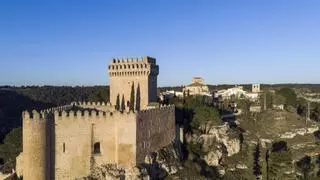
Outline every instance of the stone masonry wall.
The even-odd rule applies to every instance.
[[[133,113],[124,113],[116,112],[108,113],[101,111],[89,111],[68,112],[62,111],[61,114],[57,112],[55,114],[55,125],[56,146],[55,150],[56,160],[56,179],[73,179],[77,177],[84,177],[89,175],[91,166],[106,164],[115,164],[126,165],[135,163],[135,135],[136,131],[135,126],[135,119],[136,115]],[[100,153],[95,153],[93,148],[95,143],[100,143]]]
[[[158,150],[174,141],[176,135],[175,118],[175,106],[165,106],[155,109],[145,110],[138,113],[137,118],[137,163],[142,163],[145,161],[145,157],[150,153]]]
[[[106,112],[93,110],[75,111],[56,111],[54,113],[46,111],[41,113],[34,111],[32,113],[24,112],[23,117],[23,153],[21,153],[22,160],[18,161],[17,167],[23,174],[24,180],[37,179],[41,180],[50,179],[74,179],[78,177],[84,177],[89,175],[92,166],[106,164],[117,164],[121,166],[128,166],[136,164],[136,114],[132,112]],[[100,152],[95,154],[94,149],[94,143],[100,143]]]

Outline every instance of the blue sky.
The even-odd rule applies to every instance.
[[[76,0],[58,1],[22,1],[9,0],[0,2],[0,85],[101,85],[109,83],[106,68],[112,57],[138,57],[146,55],[156,57],[160,67],[159,86],[190,84],[192,76],[203,76],[207,84],[239,83],[320,83],[320,1],[316,0],[299,1],[295,0],[192,0],[130,1],[119,0],[89,1]]]

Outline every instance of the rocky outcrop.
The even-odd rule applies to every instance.
[[[237,136],[234,137],[232,131],[226,123],[225,125],[221,126],[212,127],[208,134],[195,135],[197,134],[187,135],[186,138],[188,143],[195,144],[200,143],[205,154],[203,158],[203,159],[208,165],[213,166],[219,166],[220,161],[223,156],[224,155],[228,156],[232,156],[236,154],[240,151],[241,145],[241,143],[239,137]]]
[[[283,133],[285,134],[280,135],[280,138],[285,139],[291,139],[298,135],[299,135],[303,136],[307,134],[311,134],[319,130],[319,127],[315,126],[311,126],[313,127],[305,128],[295,129],[294,131]]]
[[[144,180],[145,179],[163,179],[170,175],[176,174],[182,167],[180,163],[180,155],[176,149],[175,144],[173,144],[168,146],[161,149],[160,151],[149,154],[145,159],[145,163],[139,165],[135,167],[131,167],[121,168],[114,164],[108,164],[98,167],[94,167],[89,178],[102,180],[117,179],[135,180],[140,179]]]
[[[90,179],[106,180],[113,179],[117,180],[118,179],[135,180],[140,179],[145,180],[149,179],[149,177],[146,169],[145,168],[131,167],[125,168],[125,169],[117,167],[115,164],[107,164],[100,167],[96,167],[92,169],[91,175],[87,178],[82,178],[83,180],[92,178]]]
[[[180,163],[180,159],[181,155],[177,150],[177,144],[172,144],[172,145],[162,148],[160,151],[149,154],[145,159],[145,164],[141,165],[147,169],[149,175],[150,175],[151,179],[155,178],[164,177],[170,175],[176,174],[182,167]]]
[[[209,166],[219,166],[219,164],[223,154],[222,153],[221,151],[217,150],[215,151],[210,151],[206,156],[205,154],[204,159]]]

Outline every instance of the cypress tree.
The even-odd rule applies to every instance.
[[[140,110],[141,106],[140,108],[141,99],[140,88],[140,84],[138,84],[136,96],[136,111],[140,111]]]
[[[257,180],[259,176],[260,177],[262,173],[261,171],[260,160],[260,141],[258,141],[257,146],[256,144],[255,150],[253,154],[254,158],[253,170],[254,174],[257,178]]]
[[[134,83],[133,81],[131,89],[130,102],[129,109],[130,111],[134,111],[134,103],[135,99],[134,95],[135,97]]]
[[[122,112],[125,111],[125,103],[124,94],[122,97],[121,106],[121,110]]]
[[[118,94],[117,96],[115,109],[118,111],[120,110],[120,95]]]

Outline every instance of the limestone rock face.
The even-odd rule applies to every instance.
[[[313,127],[305,128],[295,129],[294,131],[290,132],[286,132],[280,136],[280,138],[285,139],[291,139],[298,135],[299,135],[303,136],[307,134],[311,134],[319,130],[319,127],[315,126],[311,126]]]
[[[149,179],[146,169],[142,168],[140,169],[137,167],[129,167],[124,169],[120,168],[119,169],[116,165],[109,164],[102,166],[93,168],[93,169],[89,178],[101,180],[108,180],[113,179],[118,180],[122,179],[131,180]],[[81,178],[84,180],[87,178]]]
[[[130,167],[120,168],[115,165],[111,164],[107,164],[100,167],[94,167],[89,178],[97,179],[102,180],[117,179],[136,180],[159,179],[163,179],[169,175],[176,174],[182,167],[180,163],[180,155],[177,151],[173,144],[163,148],[159,151],[148,155],[145,158],[145,163],[141,164],[136,167]]]
[[[230,135],[231,133],[229,126],[226,124],[225,125],[212,127],[208,134],[195,135],[197,134],[187,135],[186,138],[187,142],[193,144],[200,143],[202,146],[203,151],[206,153],[203,159],[208,165],[213,166],[219,166],[220,161],[223,155],[230,156],[232,156],[240,152],[241,144],[239,137],[233,137]]]
[[[151,179],[155,178],[159,178],[162,179],[158,176],[164,177],[167,175],[171,175],[176,174],[181,167],[180,160],[180,156],[181,156],[172,145],[171,145],[164,148],[157,152],[148,155],[145,159],[145,164],[143,165],[148,171],[149,176],[150,174]]]
[[[223,139],[222,141],[225,146],[227,150],[228,156],[232,156],[238,153],[239,151],[240,153],[240,146],[241,148],[240,141],[239,139],[232,139],[226,138],[228,139]]]
[[[247,165],[243,164],[237,164],[236,167],[238,169],[248,169]]]
[[[217,151],[211,151],[206,155],[205,155],[204,159],[208,165],[213,166],[218,166],[220,161],[222,157],[222,151],[221,153],[218,149]]]

